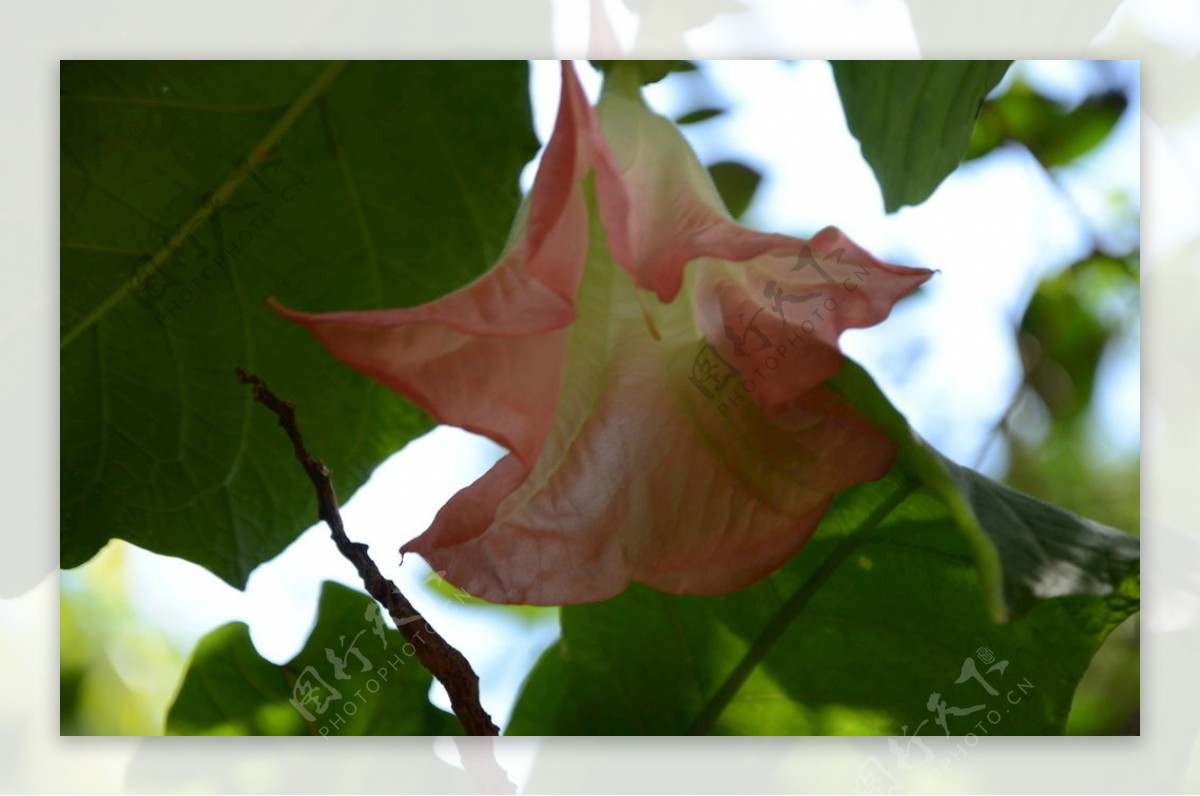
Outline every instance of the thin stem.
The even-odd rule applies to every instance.
[[[868,534],[872,531],[916,489],[915,485],[906,482],[876,508],[822,563],[809,579],[787,602],[763,631],[701,712],[688,733],[692,735],[703,735],[709,732],[749,677],[792,623],[837,569],[859,546]]]
[[[1028,385],[1027,380],[1023,379],[1004,411],[988,430],[984,442],[973,461],[972,468],[978,470],[984,463],[994,443],[998,441],[1005,432],[1013,415],[1023,399]]]
[[[398,629],[413,646],[420,661],[445,687],[455,714],[469,735],[498,735],[498,730],[480,703],[478,678],[464,656],[441,637],[406,598],[392,581],[384,577],[369,555],[367,544],[352,542],[346,534],[328,468],[312,456],[306,447],[296,422],[294,406],[274,395],[261,379],[237,368],[238,381],[251,385],[254,399],[274,412],[292,444],[295,456],[315,488],[319,506],[319,517],[327,523],[337,548],[355,567],[369,594],[387,609]]]

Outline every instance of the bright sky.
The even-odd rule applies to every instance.
[[[877,184],[845,126],[830,68],[825,62],[715,62],[704,67],[709,84],[684,74],[647,89],[652,106],[672,117],[700,106],[729,107],[729,113],[684,130],[703,161],[741,160],[768,174],[745,221],[761,229],[805,236],[834,223],[882,259],[941,270],[921,297],[904,303],[880,328],[848,332],[843,338],[844,350],[869,370],[921,434],[954,459],[972,465],[1015,389],[1020,370],[1010,331],[1039,277],[1069,264],[1087,249],[1079,218],[1028,155],[1001,154],[957,171],[922,205],[885,216]],[[370,544],[377,561],[442,633],[467,656],[481,676],[484,705],[501,724],[507,719],[524,675],[558,632],[553,609],[532,623],[457,604],[421,586],[429,568],[414,556],[396,573],[392,551],[425,529],[442,502],[485,472],[503,451],[488,441],[445,426],[416,441],[384,463],[343,509],[350,537]],[[334,580],[361,587],[351,567],[335,551],[323,525],[308,530],[280,556],[255,570],[243,594],[195,565],[134,549],[129,554],[132,596],[143,619],[188,649],[204,633],[232,619],[247,622],[261,654],[282,663],[299,651],[312,625],[321,581]],[[1066,181],[1086,213],[1100,220],[1112,211],[1091,199],[1121,190],[1139,207],[1139,120],[1136,95],[1132,107],[1104,148],[1069,170]],[[1138,341],[1134,337],[1103,365],[1096,418],[1100,452],[1136,450],[1139,443]],[[1081,99],[1087,74],[1079,64],[1054,62],[1017,67],[1037,88],[1069,102]],[[555,64],[536,63],[532,75],[537,131],[543,141],[549,135],[557,103],[558,77]],[[595,98],[599,79],[581,62],[585,86]],[[1136,83],[1136,63],[1121,68]],[[1003,461],[994,457],[983,469],[994,471]]]

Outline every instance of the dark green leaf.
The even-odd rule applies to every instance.
[[[608,602],[562,608],[562,639],[543,656],[524,689],[509,730],[512,734],[587,733],[897,734],[907,725],[912,734],[940,734],[928,702],[935,691],[950,707],[973,708],[970,722],[950,711],[950,733],[1049,734],[1063,731],[1074,688],[1100,642],[1139,605],[1137,540],[1029,497],[946,460],[922,443],[861,368],[849,363],[830,384],[898,441],[898,462],[887,478],[840,493],[811,542],[784,568],[746,589],[720,598],[670,596],[639,586]],[[969,659],[994,693],[963,675]],[[996,618],[1021,617],[1003,625]],[[988,669],[1007,659],[1006,669]]]
[[[887,212],[923,202],[962,161],[983,99],[1007,71],[1010,61],[832,61],[833,69],[850,132],[859,140],[863,154],[878,178]]]
[[[682,115],[675,120],[676,124],[683,125],[694,124],[709,120],[726,112],[719,108],[701,108]]]
[[[746,165],[736,162],[720,162],[710,165],[708,169],[722,199],[734,218],[741,217],[749,207],[760,184],[763,175]]]
[[[1089,152],[1106,138],[1126,109],[1127,101],[1122,93],[1114,91],[1088,97],[1075,108],[1068,110],[1056,102],[1035,92],[1026,84],[1016,83],[1003,96],[985,103],[971,137],[966,159],[978,158],[1009,140],[1024,145],[1044,167],[1048,168],[1065,164]]]
[[[479,274],[500,253],[519,200],[518,173],[537,148],[531,126],[525,63],[395,62],[336,64],[267,62],[65,62],[61,74],[61,434],[62,566],[79,566],[114,536],[203,565],[230,583],[242,587],[254,566],[278,553],[316,518],[313,493],[272,416],[255,405],[232,374],[239,365],[265,378],[278,393],[298,403],[300,424],[313,451],[335,467],[335,486],[345,500],[383,459],[432,425],[417,408],[336,362],[302,329],[275,316],[262,303],[268,295],[308,311],[413,305],[441,296]]]
[[[381,613],[376,603],[367,596],[336,583],[324,583],[315,626],[301,653],[283,665],[272,664],[257,653],[246,625],[237,621],[212,631],[199,642],[167,719],[167,733],[178,735],[223,734],[246,735],[436,735],[461,733],[456,718],[434,707],[427,698],[432,678],[415,656],[415,650],[395,629],[375,624]]]

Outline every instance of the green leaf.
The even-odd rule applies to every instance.
[[[335,488],[347,499],[381,460],[432,426],[416,407],[334,361],[306,332],[274,315],[262,303],[271,294],[292,307],[315,311],[419,304],[458,288],[491,264],[501,250],[519,201],[518,175],[535,150],[525,63],[390,62],[345,65],[303,62],[64,62],[61,77],[61,561],[64,568],[82,564],[113,537],[200,564],[239,588],[257,564],[277,554],[316,518],[315,497],[273,419],[232,376],[237,365],[256,373],[299,406],[299,420],[311,449],[335,467]],[[462,124],[468,116],[488,123]]]
[[[724,161],[709,165],[708,170],[724,203],[734,218],[740,218],[749,207],[761,182],[762,175],[747,165],[738,162]]]
[[[864,157],[872,167],[880,185],[887,212],[923,202],[963,160],[982,101],[1006,72],[1011,61],[835,61],[831,62],[850,132],[859,140]]]
[[[745,590],[721,597],[672,596],[637,585],[611,601],[561,609],[562,639],[544,654],[522,691],[509,734],[737,733],[742,734],[902,734],[942,734],[928,705],[933,692],[953,708],[984,708],[947,718],[950,733],[1046,734],[1063,732],[1074,689],[1096,649],[1111,630],[1138,609],[1137,540],[1025,496],[944,459],[920,441],[861,369],[850,363],[831,383],[900,443],[897,464],[886,478],[840,493],[809,544],[785,567]],[[975,666],[990,692],[963,667]],[[998,624],[997,614],[1021,619]]]
[[[1113,305],[1137,303],[1137,277],[1125,262],[1097,251],[1076,262],[1060,273],[1045,279],[1039,284],[1021,320],[1018,337],[1025,373],[1025,383],[1038,394],[1056,421],[1074,422],[1080,419],[1091,401],[1101,358],[1110,340],[1119,330],[1120,325],[1114,318]]]
[[[415,656],[415,650],[398,632],[382,623],[380,607],[368,596],[331,581],[323,585],[315,627],[301,652],[282,666],[263,659],[252,644],[248,627],[240,622],[226,624],[200,640],[167,718],[168,735],[415,735],[460,734],[457,719],[433,706],[427,699],[432,677]]]
[[[942,502],[958,531],[970,545],[978,569],[985,602],[994,619],[1001,621],[1027,613],[1040,600],[1069,595],[1106,595],[1138,567],[1139,545],[1137,538],[1030,497],[953,462],[926,445],[860,366],[848,360],[839,373],[827,383],[889,435],[898,445],[897,463],[902,472]]]
[[[675,119],[675,124],[682,125],[694,124],[709,120],[723,114],[725,109],[707,107],[691,111]]]
[[[1127,107],[1127,100],[1122,92],[1114,91],[1090,96],[1077,106],[1069,110],[1058,103],[1037,93],[1025,83],[1016,83],[1002,96],[984,104],[971,137],[966,159],[980,157],[1006,142],[1013,141],[1024,145],[1044,167],[1049,168],[1067,163],[1089,152],[1105,140]]]
[[[1137,608],[1137,575],[1132,573],[1107,597],[1080,595],[1041,602],[1020,621],[997,625],[984,611],[973,554],[943,503],[924,491],[910,495],[869,533],[853,540],[853,529],[907,487],[898,470],[885,479],[843,493],[809,545],[784,568],[747,589],[722,597],[674,597],[637,585],[612,601],[561,609],[562,639],[545,653],[526,684],[507,732],[511,734],[896,734],[933,717],[926,706],[931,693],[938,692],[950,705],[965,708],[981,704],[1001,712],[1001,722],[987,722],[986,712],[948,720],[952,734],[965,734],[981,719],[990,735],[1061,733],[1075,686],[1104,636]],[[978,670],[999,695],[990,695],[975,681],[957,683],[964,663],[983,647],[1010,664],[1002,674]],[[942,734],[931,720],[919,734]],[[1020,704],[1004,704],[1009,692]]]

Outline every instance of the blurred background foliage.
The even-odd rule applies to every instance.
[[[1140,527],[1140,460],[1138,454],[1110,450],[1098,441],[1095,396],[1105,388],[1098,381],[1105,358],[1139,345],[1139,238],[1093,227],[1092,217],[1076,207],[1079,220],[1093,238],[1092,251],[1033,285],[1024,311],[1012,322],[1011,341],[1023,364],[1023,376],[978,461],[963,463],[978,467],[989,454],[1002,451],[1003,471],[990,474],[1027,493],[1138,535]],[[61,593],[61,734],[155,735],[163,732],[165,715],[182,675],[190,649],[145,627],[127,599],[124,542],[114,541],[84,567],[63,573]],[[1105,141],[1130,103],[1129,88],[1105,62],[1089,62],[1091,92],[1081,101],[1068,107],[1016,76],[982,105],[966,160],[982,159],[1007,148],[1023,148],[1037,161],[1068,204],[1076,204],[1063,176]],[[1102,646],[1077,692],[1066,730],[1075,735],[1139,734],[1139,629],[1136,615],[1115,631]],[[758,167],[721,158],[708,164],[713,180],[735,217],[746,213],[766,175]],[[680,125],[699,124],[724,114],[710,91],[698,91],[695,108],[675,117]],[[1137,231],[1138,210],[1125,195],[1106,196],[1110,217]],[[425,587],[440,595],[448,588],[436,581]],[[498,609],[518,616],[526,609]]]
[[[1092,229],[1093,251],[1038,283],[1011,334],[1022,361],[1023,377],[988,444],[1003,444],[1008,453],[1008,469],[1002,479],[1016,488],[1086,516],[1104,517],[1113,526],[1140,535],[1140,459],[1137,455],[1116,456],[1096,445],[1093,408],[1102,361],[1120,347],[1139,345],[1140,251],[1136,239],[1124,247],[1103,231]],[[982,158],[1000,147],[1022,147],[1034,157],[1069,204],[1074,201],[1062,181],[1062,171],[1088,155],[1109,136],[1130,102],[1103,62],[1089,62],[1098,88],[1073,107],[1065,107],[1018,79],[1001,95],[983,104],[966,159]],[[1107,639],[1077,691],[1067,731],[1077,735],[1139,734],[1139,619],[1135,615]],[[1136,229],[1137,214],[1121,196],[1106,197],[1114,210]],[[1090,226],[1087,215],[1077,212],[1082,224]]]
[[[60,596],[60,735],[158,735],[163,734],[166,710],[178,686],[189,653],[145,625],[135,613],[127,595],[125,559],[126,543],[111,543],[86,566],[63,575]]]

